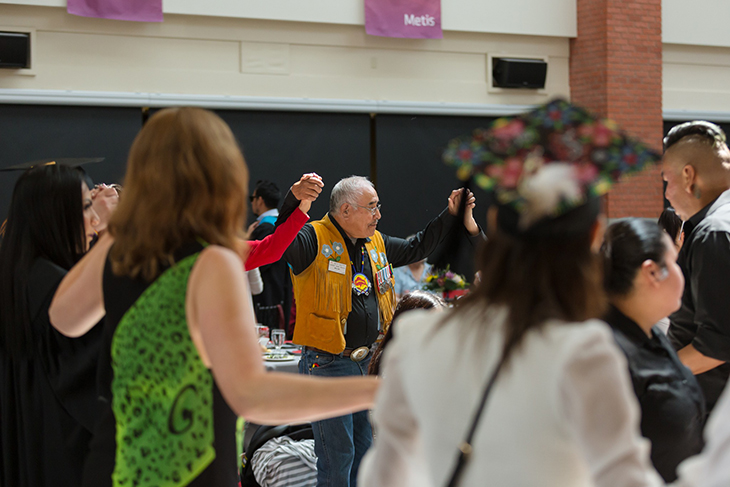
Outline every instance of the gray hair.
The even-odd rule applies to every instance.
[[[332,189],[330,198],[329,213],[333,215],[338,214],[341,206],[346,203],[353,205],[358,204],[353,200],[363,194],[363,188],[368,187],[374,188],[374,184],[367,178],[362,176],[350,176],[339,181]]]

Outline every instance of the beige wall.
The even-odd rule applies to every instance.
[[[508,2],[491,0],[442,0],[442,27],[447,30],[570,37],[576,35],[576,0],[512,0]],[[167,14],[177,14],[272,20],[364,25],[364,0],[163,0],[163,11]],[[5,0],[1,3],[44,6],[66,7],[66,0]]]
[[[730,47],[730,28],[728,28],[728,22],[730,18],[730,1],[726,0],[662,0],[662,6],[663,42],[671,44],[682,44],[706,46],[719,46]]]
[[[730,17],[730,0],[663,0],[662,4],[663,42],[663,105],[666,119],[708,118],[717,121],[730,121],[730,29],[727,22]]]
[[[350,110],[341,100],[387,102],[427,106],[426,111],[441,103],[446,113],[456,104],[472,106],[521,106],[539,103],[554,95],[569,96],[568,67],[570,37],[467,32],[492,25],[482,21],[487,12],[474,6],[491,4],[483,0],[443,0],[445,26],[458,17],[458,30],[446,30],[444,40],[389,39],[367,36],[362,26],[362,3],[349,0],[280,0],[277,5],[293,2],[289,9],[272,9],[273,2],[218,0],[213,6],[194,0],[165,0],[165,10],[199,12],[204,4],[209,15],[225,9],[227,17],[167,14],[161,25],[82,18],[68,15],[63,7],[18,5],[22,3],[64,5],[66,0],[17,0],[0,4],[0,28],[32,28],[35,32],[33,71],[0,70],[0,91],[45,93],[60,90],[109,93],[186,95],[220,102],[223,96],[259,99],[334,100],[340,110]],[[664,41],[663,100],[665,113],[682,119],[685,112],[730,121],[730,29],[720,25],[730,16],[730,0],[663,0]],[[487,54],[546,58],[549,63],[547,86],[543,91],[502,91],[489,89]],[[234,18],[238,15],[305,19],[301,4],[317,6],[324,23]],[[525,31],[534,18],[526,8],[517,9],[511,4]],[[575,9],[575,2],[554,1],[549,3],[558,11]],[[509,12],[496,10],[491,20],[502,17],[505,28],[517,29],[505,19]],[[474,15],[456,16],[456,6]],[[68,100],[72,104],[84,103],[84,96]],[[182,98],[172,103],[193,103],[192,98]],[[569,22],[558,29],[567,32],[572,28]],[[574,11],[564,17],[575,19]],[[367,111],[369,106],[354,108]]]
[[[717,47],[664,44],[663,57],[663,105],[665,113],[669,112],[676,113],[677,118],[694,118],[698,116],[705,118],[713,118],[712,112],[716,112],[715,121],[730,121],[730,47]],[[692,114],[693,116],[685,117],[680,114],[684,112],[710,112],[706,114]]]
[[[446,32],[443,40],[390,39],[367,36],[362,26],[196,16],[167,14],[162,24],[148,24],[84,18],[68,15],[63,8],[0,4],[0,26],[35,29],[33,76],[5,70],[0,74],[0,88],[30,90],[69,90],[121,92],[170,93],[201,95],[372,100],[482,104],[536,104],[553,95],[569,95],[568,68],[569,44],[568,38],[460,32]],[[502,92],[488,88],[487,53],[547,58],[549,66],[546,90]]]

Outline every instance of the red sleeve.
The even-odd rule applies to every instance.
[[[251,270],[261,266],[270,264],[281,259],[284,253],[301,229],[309,219],[308,215],[297,208],[284,222],[275,229],[274,233],[258,241],[249,241],[249,253],[245,265],[245,270]]]

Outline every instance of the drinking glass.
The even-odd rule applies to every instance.
[[[280,355],[280,350],[285,340],[285,330],[279,329],[272,329],[271,332],[271,339],[275,348],[275,355]]]

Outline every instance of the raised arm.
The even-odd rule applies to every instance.
[[[203,349],[202,356],[206,356],[218,386],[227,402],[236,413],[258,423],[273,424],[321,419],[369,408],[372,404],[377,385],[377,379],[365,377],[326,379],[283,373],[265,372],[254,328],[255,321],[252,311],[248,289],[238,255],[231,251],[217,246],[210,246],[202,252],[191,274],[188,286],[188,318],[193,339],[199,336],[196,346]]]
[[[245,270],[251,270],[275,262],[281,259],[285,251],[292,242],[301,228],[305,225],[309,218],[302,206],[308,207],[311,203],[303,201],[300,205],[281,225],[277,226],[273,234],[269,235],[263,239],[258,241],[249,241],[249,253],[245,263]]]
[[[476,199],[473,193],[465,188],[453,190],[448,199],[448,209],[451,215],[457,216],[461,205],[461,200],[465,192],[466,194],[466,198],[464,218],[463,223],[467,232],[471,237],[475,237],[483,233],[473,217],[473,210],[476,204]]]
[[[457,217],[461,200],[463,189],[453,190],[449,197],[447,209],[443,211],[422,230],[409,239],[405,239],[388,236],[384,237],[388,258],[394,267],[403,266],[424,259],[436,250],[437,246],[445,240],[447,236],[456,231],[464,231],[457,221]],[[465,226],[471,238],[482,240],[481,232],[472,215],[472,210],[475,205],[474,195],[469,191],[466,206],[465,222],[470,222]]]
[[[317,199],[323,188],[324,184],[321,177],[315,173],[309,173],[303,175],[290,189],[286,195],[277,219],[276,226],[282,225],[295,210],[299,206],[301,210],[301,203],[307,201],[311,203]],[[309,209],[308,205],[303,212],[307,213]]]
[[[84,335],[98,322],[105,316],[102,285],[104,267],[109,250],[113,242],[113,238],[105,233],[89,252],[69,271],[61,282],[55,294],[49,309],[49,316],[52,325],[62,334],[71,337],[76,337]]]

